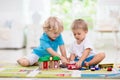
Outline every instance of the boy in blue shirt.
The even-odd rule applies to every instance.
[[[32,54],[29,55],[23,58],[18,59],[18,61],[17,61],[20,65],[25,66],[29,66],[34,64],[39,61],[37,60],[41,57],[48,56],[57,56],[61,59],[62,63],[68,63],[67,59],[66,52],[63,39],[62,38],[61,32],[63,31],[63,25],[61,20],[56,17],[49,17],[44,23],[43,28],[44,32],[40,39],[40,44],[37,48],[33,49],[33,50]],[[61,55],[57,53],[57,51],[58,47],[59,47],[61,54]]]

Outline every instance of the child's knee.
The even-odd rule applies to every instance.
[[[103,60],[105,57],[105,53],[104,52],[100,52],[98,56],[102,58]]]
[[[20,58],[22,59],[17,60],[18,63],[23,66],[26,67],[30,65],[29,62],[30,61],[25,58]]]
[[[101,53],[102,58],[105,58],[105,54],[106,53],[102,52]]]

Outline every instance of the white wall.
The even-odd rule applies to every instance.
[[[23,16],[23,0],[0,0],[0,23],[4,24],[6,21],[11,21],[17,23],[24,23]]]
[[[47,18],[50,14],[50,0],[0,0],[0,24],[3,24],[7,21],[11,21],[17,23],[28,24],[32,24],[33,22],[33,15],[37,13],[41,16],[40,17],[41,21],[42,21]]]
[[[48,19],[48,17],[50,14],[50,0],[24,0],[24,6],[23,4],[24,8],[23,7],[24,11],[24,15],[26,24],[39,24],[43,22],[47,17]]]
[[[120,0],[98,0],[98,4],[101,5],[113,5],[117,6],[118,5],[119,7],[120,3]]]
[[[6,36],[6,42],[1,36],[0,39],[0,44],[2,43],[4,46],[5,44],[7,45],[3,47],[8,47],[10,48],[11,46],[16,47],[15,45],[17,44],[19,45],[23,44],[24,36],[22,35],[25,35],[27,38],[27,43],[31,46],[32,46],[36,43],[37,46],[39,40],[40,34],[42,31],[42,27],[40,27],[41,23],[50,15],[50,0],[0,0],[0,28],[1,28],[0,30],[2,30],[0,36],[4,35],[6,33],[6,29],[9,29],[9,33],[6,34],[10,36]],[[27,28],[28,32],[24,34],[25,29],[26,30]],[[1,49],[3,46],[0,47]],[[11,28],[8,27],[11,26]],[[32,44],[29,43],[34,43]],[[9,28],[6,28],[7,27]],[[5,29],[2,29],[3,28]],[[9,37],[11,38],[8,38]],[[11,43],[13,44],[10,44]]]
[[[119,15],[120,11],[120,0],[98,0],[97,5],[97,18],[99,19],[103,18],[101,19],[108,19],[112,18],[111,13],[111,11],[115,13],[116,11]]]

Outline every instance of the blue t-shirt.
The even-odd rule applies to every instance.
[[[36,48],[33,49],[33,53],[39,56],[40,57],[47,56],[45,55],[51,56],[51,55],[47,50],[47,48],[51,48],[55,51],[57,52],[58,46],[65,44],[64,43],[63,38],[62,40],[62,35],[60,34],[55,40],[51,40],[46,33],[43,33],[43,34],[40,39],[40,45]]]

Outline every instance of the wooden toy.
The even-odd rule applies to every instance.
[[[50,57],[52,56],[47,56],[39,58],[38,62],[39,66],[39,67],[41,70],[54,69],[58,69],[59,67],[60,62],[60,58],[56,56]]]
[[[99,66],[98,64],[99,68],[107,68],[109,67],[113,68],[113,64],[99,64]]]
[[[53,62],[53,67],[51,67],[56,69],[59,68],[60,62],[60,58],[56,56],[54,56],[52,60]]]

